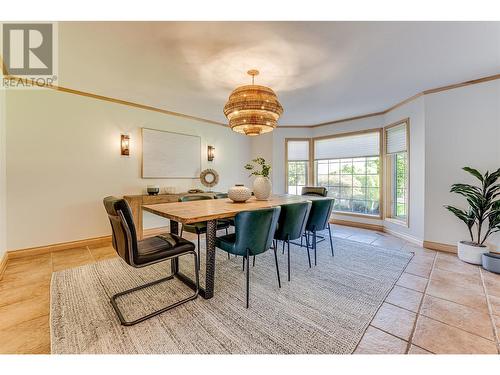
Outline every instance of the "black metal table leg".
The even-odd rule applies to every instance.
[[[212,298],[214,293],[215,273],[215,263],[216,251],[215,247],[217,220],[207,220],[206,243],[206,265],[205,288],[204,298],[208,299]]]

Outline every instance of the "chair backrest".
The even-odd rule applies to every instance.
[[[216,193],[214,197],[216,199],[223,199],[228,198],[228,193]]]
[[[306,186],[302,188],[301,195],[319,196],[326,197],[327,195],[327,189],[324,187],[316,187]]]
[[[265,252],[270,248],[273,239],[281,209],[280,207],[269,208],[250,211],[239,212],[235,217],[235,228],[236,238],[234,251],[236,255],[245,255],[247,248],[250,249],[250,255],[256,255]]]
[[[203,195],[187,195],[179,198],[179,202],[195,201],[204,200],[208,200],[213,199],[211,196]]]
[[[104,206],[107,212],[110,222],[112,230],[112,245],[120,257],[128,264],[134,264],[134,254],[137,254],[137,239],[135,226],[129,205],[125,200],[111,196],[110,196],[103,199]]]
[[[333,198],[325,198],[323,199],[317,199],[312,201],[311,212],[310,210],[309,218],[306,225],[306,230],[311,231],[315,230],[317,231],[321,230],[326,229],[330,218],[334,203],[335,199]]]
[[[281,240],[294,240],[300,238],[304,231],[311,208],[312,202],[308,201],[283,205],[282,205],[277,229],[274,238]]]

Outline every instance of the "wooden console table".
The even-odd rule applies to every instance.
[[[143,205],[147,205],[165,203],[178,202],[179,198],[189,195],[204,195],[212,197],[216,194],[215,192],[195,193],[191,194],[186,192],[185,193],[171,194],[166,194],[150,195],[146,194],[138,195],[127,195],[122,197],[128,202],[131,209],[134,222],[136,229],[137,235],[137,239],[139,240],[143,239]]]

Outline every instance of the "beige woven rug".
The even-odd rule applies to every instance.
[[[278,289],[272,250],[257,257],[255,267],[251,267],[250,308],[245,309],[245,275],[242,270],[242,257],[227,259],[227,254],[218,250],[216,269],[216,286],[215,297],[209,300],[199,298],[130,328],[121,326],[109,301],[109,295],[163,277],[170,272],[170,264],[165,262],[142,269],[133,269],[118,258],[59,272],[53,274],[51,289],[51,339],[52,353],[272,353],[291,353],[352,353],[373,317],[411,258],[411,253],[380,248],[334,237],[335,257],[331,257],[328,240],[318,245],[318,266],[309,269],[305,249],[291,245],[292,277],[291,282],[286,281],[286,255],[279,254],[282,288]],[[176,279],[122,298],[120,305],[127,319],[133,319],[192,292]],[[192,265],[186,256],[180,268],[188,274]]]

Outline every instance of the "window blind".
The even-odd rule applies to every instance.
[[[288,149],[287,154],[288,161],[305,161],[309,160],[309,140],[298,140],[296,141],[288,141],[287,144]]]
[[[314,156],[315,160],[328,159],[334,159],[377,156],[380,154],[380,134],[377,130],[373,132],[364,133],[353,135],[341,136],[325,139],[315,140],[314,147]]]
[[[407,149],[407,128],[406,123],[402,123],[402,124],[386,129],[386,153],[391,154],[406,151]]]

